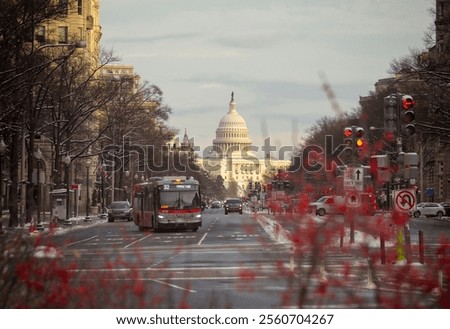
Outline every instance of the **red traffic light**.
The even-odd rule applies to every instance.
[[[414,107],[415,103],[414,99],[410,96],[409,95],[406,95],[402,96],[402,107],[404,110],[408,110]]]
[[[345,128],[344,132],[344,136],[348,138],[352,136],[353,135],[353,131],[352,128]]]

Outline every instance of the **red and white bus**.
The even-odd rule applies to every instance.
[[[171,228],[176,228],[189,229],[196,232],[202,224],[202,211],[201,192],[199,182],[191,177],[177,176],[168,176],[164,177],[153,177],[149,181],[135,185],[133,191],[133,220],[141,232],[145,229],[152,229],[156,231]]]

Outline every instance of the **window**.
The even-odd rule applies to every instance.
[[[444,15],[445,7],[445,3],[443,2],[439,2],[437,6],[437,17],[440,18]]]
[[[58,43],[64,44],[68,43],[68,27],[66,26],[61,26],[59,27],[58,28]]]
[[[46,41],[46,31],[45,26],[37,26],[35,32],[35,38],[37,42],[41,43],[45,43]]]
[[[62,11],[66,13],[68,12],[68,0],[59,0],[59,5]]]
[[[78,29],[78,40],[85,40],[84,36],[83,29],[84,28],[80,27]]]
[[[77,9],[78,11],[78,15],[82,15],[83,13],[83,0],[78,0],[78,5]]]

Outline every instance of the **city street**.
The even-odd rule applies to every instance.
[[[168,308],[228,308],[331,307],[349,308],[358,307],[376,307],[379,294],[387,296],[398,294],[389,284],[389,275],[397,271],[399,264],[376,265],[372,272],[368,269],[368,260],[361,248],[362,232],[356,231],[355,245],[349,245],[347,230],[343,249],[339,247],[340,237],[336,234],[321,255],[313,246],[294,253],[293,245],[287,237],[300,226],[301,218],[287,214],[274,216],[264,213],[224,214],[223,209],[208,209],[203,212],[203,226],[197,231],[140,232],[132,222],[118,221],[111,223],[99,219],[61,230],[57,235],[40,234],[40,244],[53,246],[62,252],[62,262],[71,269],[73,284],[92,289],[102,289],[90,302],[93,307],[107,307],[134,308],[143,305]],[[427,261],[437,260],[435,248],[439,243],[438,231],[448,238],[450,233],[450,221],[418,218],[411,220],[411,240],[415,246],[417,230],[424,230],[427,238]],[[414,287],[416,298],[411,298],[409,289],[405,291],[405,303],[415,303],[418,299],[423,306],[432,305],[435,295],[424,296],[419,287]],[[370,253],[379,253],[379,242],[372,243]],[[395,253],[395,245],[387,242],[388,253]],[[414,264],[420,269],[424,267],[418,263],[416,247]],[[326,219],[314,218],[319,223]],[[81,301],[73,299],[74,306]],[[322,291],[324,283],[328,289]]]

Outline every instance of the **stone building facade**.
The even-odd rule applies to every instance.
[[[219,176],[223,179],[224,185],[227,189],[234,188],[236,189],[238,196],[247,196],[249,183],[260,183],[271,182],[275,173],[280,169],[285,170],[291,165],[291,160],[283,160],[277,159],[267,156],[262,159],[257,157],[252,150],[252,141],[245,120],[237,111],[237,103],[232,92],[228,111],[221,119],[216,130],[216,135],[212,142],[213,146],[210,154],[206,157],[198,159],[198,163],[215,179]]]

